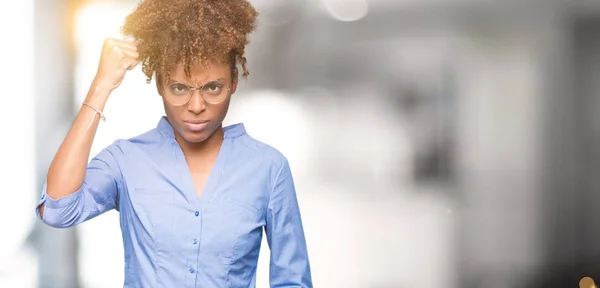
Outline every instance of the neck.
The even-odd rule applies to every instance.
[[[219,126],[207,139],[201,142],[190,142],[186,140],[177,133],[175,135],[176,140],[181,147],[183,152],[187,156],[201,156],[209,154],[217,153],[220,149],[224,136],[224,132],[222,126]]]

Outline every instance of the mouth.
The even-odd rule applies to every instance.
[[[192,132],[200,132],[204,130],[208,125],[209,121],[195,120],[193,121],[184,121],[184,123],[187,129]]]

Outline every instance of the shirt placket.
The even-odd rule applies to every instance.
[[[196,287],[195,283],[196,284],[198,272],[199,254],[201,238],[202,222],[203,215],[199,205],[193,205],[195,206],[190,217],[192,217],[191,226],[187,233],[186,241],[185,245],[188,252],[187,267],[187,272],[188,278],[186,287]]]

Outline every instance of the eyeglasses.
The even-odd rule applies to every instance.
[[[164,91],[163,96],[167,101],[176,106],[182,106],[187,104],[190,100],[195,90],[199,91],[201,96],[207,104],[218,104],[226,99],[227,95],[231,90],[229,86],[227,89],[227,93],[224,92],[226,84],[221,80],[215,80],[206,83],[200,87],[191,87],[184,83],[176,82],[169,84]]]

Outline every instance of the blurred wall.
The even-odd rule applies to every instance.
[[[251,77],[240,85],[226,122],[245,122],[250,135],[278,148],[288,156],[295,174],[316,284],[321,287],[575,287],[582,276],[600,278],[599,249],[600,232],[595,211],[600,184],[595,175],[598,160],[600,89],[598,85],[600,40],[600,2],[580,0],[526,1],[413,1],[356,0],[254,1],[263,17],[248,49]],[[51,160],[67,130],[95,72],[103,38],[117,34],[120,22],[138,1],[77,1],[35,1],[34,72],[37,184],[40,188]],[[120,285],[122,278],[122,251],[117,212],[112,211],[75,229],[57,230],[38,224],[30,238],[39,256],[39,282],[41,287],[79,287],[101,287]],[[110,120],[100,126],[92,154],[119,138],[129,138],[153,127],[162,113],[160,99],[138,68],[130,73],[105,109]],[[257,284],[266,288],[268,280],[268,248],[261,251]],[[131,106],[138,108],[131,120]]]
[[[36,141],[35,145],[37,172],[36,190],[27,193],[34,193],[37,199],[41,192],[41,188],[45,180],[48,168],[56,151],[64,138],[74,118],[72,111],[74,54],[73,55],[72,19],[75,2],[70,0],[55,0],[51,1],[35,0],[34,5],[35,22],[34,27],[34,80],[34,109]],[[39,254],[39,287],[58,287],[73,288],[77,287],[78,269],[76,254],[77,250],[77,241],[74,229],[59,230],[43,225],[40,221],[36,221],[36,228],[32,240]],[[29,212],[34,213],[33,204]]]

